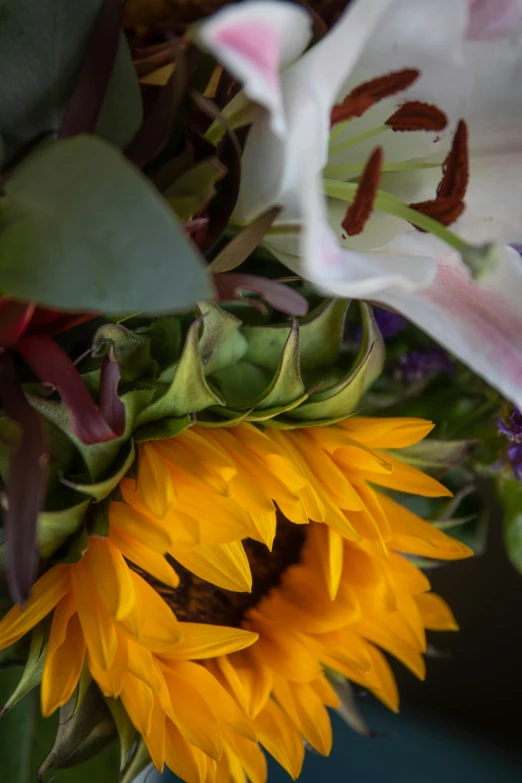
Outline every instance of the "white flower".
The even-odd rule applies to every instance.
[[[519,41],[466,41],[470,21],[468,0],[354,0],[331,31],[299,57],[311,39],[311,20],[301,7],[280,2],[253,0],[222,9],[200,27],[200,41],[244,84],[244,94],[264,108],[253,122],[244,152],[242,186],[236,212],[237,222],[248,222],[277,203],[284,207],[265,241],[277,257],[329,295],[370,299],[403,313],[515,403],[522,406],[522,263],[516,251],[506,245],[522,242],[522,50]],[[476,245],[492,240],[503,243],[496,255],[480,254]]]
[[[522,29],[522,0],[468,0],[470,7],[470,22],[468,30],[468,37],[477,40],[487,40],[507,36]]]

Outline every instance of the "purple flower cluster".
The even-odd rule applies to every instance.
[[[400,356],[394,369],[393,375],[396,380],[406,383],[412,383],[416,381],[425,381],[429,380],[440,373],[450,374],[454,369],[453,363],[450,359],[445,351],[441,349],[432,349],[423,351],[417,350],[410,351]]]
[[[507,423],[498,420],[497,425],[499,433],[505,435],[511,443],[507,450],[507,456],[515,476],[518,480],[522,480],[522,414],[519,409],[515,407]]]

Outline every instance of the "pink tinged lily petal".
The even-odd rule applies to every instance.
[[[473,281],[456,254],[441,255],[437,257],[438,269],[435,281],[428,288],[412,293],[392,289],[376,297],[380,302],[392,306],[412,321],[460,359],[504,396],[518,406],[522,405],[522,311],[520,307],[522,300],[522,260],[514,249],[506,247],[496,268],[491,274],[479,281]]]
[[[243,84],[246,95],[253,101],[261,104],[270,112],[272,132],[282,136],[286,129],[286,123],[279,75],[281,68],[299,56],[311,40],[312,18],[301,6],[269,0],[254,1],[226,7],[211,17],[209,21],[202,24],[199,31],[199,41],[207,49]]]
[[[469,0],[470,6],[470,17],[468,33],[468,38],[476,40],[489,40],[511,35],[519,30],[522,25],[522,0]]]

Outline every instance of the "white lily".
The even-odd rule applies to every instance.
[[[488,40],[511,35],[522,30],[522,0],[469,0],[470,10],[470,22],[468,30],[468,37],[477,40]]]
[[[244,94],[264,108],[252,125],[244,152],[242,186],[236,213],[237,222],[247,223],[276,203],[284,207],[265,241],[278,258],[329,295],[369,299],[400,311],[516,404],[522,406],[522,263],[516,251],[506,245],[522,242],[522,50],[518,42],[465,40],[470,22],[468,0],[353,0],[331,32],[288,65],[311,41],[311,19],[301,7],[281,2],[253,0],[224,8],[200,27],[199,40],[244,86]],[[475,244],[492,240],[503,243],[495,257],[481,257]],[[419,129],[404,133],[394,128],[406,126]],[[469,162],[466,124],[458,122],[464,117],[469,128]]]

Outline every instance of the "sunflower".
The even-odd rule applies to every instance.
[[[458,627],[446,603],[431,592],[427,578],[412,562],[410,555],[450,560],[468,556],[471,551],[396,502],[390,489],[432,497],[451,494],[437,481],[400,460],[396,450],[418,443],[432,428],[432,423],[417,419],[378,419],[352,417],[331,426],[288,430],[267,427],[264,432],[250,424],[219,428],[193,427],[172,438],[141,444],[136,478],[126,477],[120,482],[121,499],[110,502],[110,533],[106,539],[92,537],[81,561],[53,567],[39,579],[25,608],[13,607],[0,623],[0,649],[11,645],[51,613],[52,619],[41,689],[42,712],[47,716],[72,697],[85,664],[106,699],[120,699],[158,770],[166,764],[187,783],[262,783],[267,779],[263,746],[295,779],[300,771],[306,742],[322,754],[329,754],[332,738],[328,709],[341,705],[330,675],[332,671],[370,690],[394,711],[398,709],[397,687],[383,650],[401,660],[419,679],[424,677],[425,630],[454,630]]]

